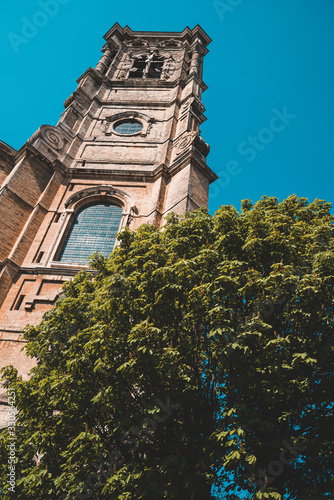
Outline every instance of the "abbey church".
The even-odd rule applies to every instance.
[[[22,331],[26,324],[35,325],[41,321],[43,313],[50,309],[61,292],[62,285],[82,269],[89,269],[88,257],[97,251],[108,256],[117,243],[116,235],[124,226],[134,230],[145,222],[161,227],[170,211],[178,214],[208,205],[208,187],[217,177],[205,162],[210,148],[200,136],[199,126],[205,121],[202,93],[207,88],[202,79],[203,58],[208,51],[207,46],[211,40],[198,24],[192,31],[187,27],[181,32],[135,32],[116,23],[104,37],[103,55],[95,68],[88,68],[78,80],[78,87],[64,104],[65,110],[56,126],[42,125],[18,151],[0,141],[0,357],[0,367],[13,364],[25,379],[34,362],[23,353]]]

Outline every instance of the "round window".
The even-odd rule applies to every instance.
[[[143,128],[143,127],[142,123],[136,120],[132,119],[125,119],[115,123],[113,128],[115,132],[120,134],[129,135],[134,134],[140,132]]]

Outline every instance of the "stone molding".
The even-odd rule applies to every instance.
[[[175,141],[174,146],[176,149],[176,156],[182,155],[186,150],[191,149],[195,149],[202,157],[206,158],[210,150],[210,147],[198,133],[194,132],[182,134],[182,136]]]
[[[123,212],[128,213],[132,210],[135,210],[135,206],[132,197],[124,191],[111,185],[98,185],[93,187],[85,188],[70,195],[65,201],[65,209],[73,209],[77,210],[78,202],[84,200],[86,204],[92,196],[111,196],[120,203],[123,209]],[[82,204],[80,202],[80,207]]]
[[[134,111],[124,111],[126,112],[117,113],[113,115],[104,118],[101,123],[103,132],[107,137],[113,134],[124,138],[131,137],[135,135],[140,136],[146,136],[150,131],[155,120],[151,118],[144,114]],[[131,119],[137,119],[143,126],[142,130],[133,134],[129,134],[125,135],[117,132],[113,129],[114,124],[121,120],[126,118]]]

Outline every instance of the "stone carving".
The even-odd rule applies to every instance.
[[[157,121],[153,118],[150,118],[148,121],[148,125],[146,130],[146,134],[144,135],[147,135],[151,130],[153,126],[153,124]]]
[[[56,127],[49,125],[42,125],[28,140],[29,143],[34,143],[38,138],[42,138],[50,147],[56,150],[59,150],[63,148],[65,141],[62,135]]]
[[[133,40],[127,40],[124,42],[127,46],[134,47],[147,47],[148,45],[148,41],[142,38],[137,38]]]
[[[45,128],[44,129],[42,125],[41,130],[41,135],[44,140],[54,149],[59,150],[63,148],[64,144],[64,140],[62,136],[56,128],[51,126],[45,126]]]
[[[203,113],[205,110],[205,108],[202,102],[195,96],[194,96],[191,104],[194,112]]]
[[[195,132],[191,132],[186,135],[178,142],[177,146],[176,157],[184,153],[186,149],[191,149],[193,148],[204,157],[208,157],[207,156],[210,150],[210,146],[204,141],[200,135]]]
[[[182,104],[181,111],[181,113],[182,115],[189,111],[190,108],[192,104],[193,100],[193,98],[188,98],[186,102]]]
[[[196,134],[196,132],[192,132],[186,135],[178,142],[177,147],[176,155],[179,156],[179,155],[184,153],[184,150],[188,148],[191,145],[195,138]]]
[[[182,42],[178,40],[174,39],[168,39],[170,40],[165,40],[160,42],[158,45],[160,47],[178,47],[182,46]]]
[[[102,135],[110,135],[110,133],[108,131],[110,124],[109,122],[102,119],[98,121],[97,122],[94,131],[94,136],[98,137]]]
[[[169,56],[169,57],[165,59],[164,64],[162,70],[161,78],[165,80],[168,80],[176,70],[176,63],[172,56]]]
[[[138,214],[138,210],[136,206],[132,206],[130,209],[130,210],[127,221],[127,226],[130,226],[135,218]]]
[[[198,118],[199,120],[198,116],[202,114],[205,110],[204,106],[198,98],[194,96],[193,96],[189,98],[188,97],[187,101],[182,104],[180,111],[180,119],[184,118],[186,114],[190,112]]]
[[[203,156],[206,158],[209,153],[210,149],[210,147],[204,140],[200,135],[196,135],[194,142],[194,146],[197,151]]]
[[[120,66],[120,70],[118,74],[117,79],[122,79],[127,77],[129,72],[133,65],[133,60],[129,53],[127,54],[124,59],[121,63]]]
[[[147,52],[131,53],[126,55],[123,60],[120,64],[120,68],[118,74],[117,79],[123,79],[127,78],[130,71],[137,71],[135,63],[138,59],[145,63],[145,66],[142,71],[142,75],[138,77],[145,79],[146,78],[150,78],[150,68],[152,63],[159,61],[163,61],[163,66],[161,69],[161,79],[168,80],[175,71],[176,69],[176,63],[172,55],[160,55],[157,50],[151,50]]]

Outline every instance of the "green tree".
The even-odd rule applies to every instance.
[[[162,232],[149,225],[141,226],[135,234],[125,229],[119,236],[120,244],[108,260],[97,255],[91,261],[97,275],[82,272],[64,286],[64,293],[38,327],[31,327],[26,330],[27,353],[38,360],[29,381],[22,381],[11,366],[4,373],[6,386],[15,389],[19,413],[16,446],[18,479],[15,494],[7,492],[7,463],[1,467],[3,498],[57,499],[61,498],[206,500],[212,498],[212,483],[219,498],[232,498],[235,488],[239,488],[238,498],[266,499],[324,500],[334,492],[333,398],[334,381],[333,340],[334,275],[333,220],[329,203],[292,196],[280,203],[274,198],[264,197],[253,206],[249,200],[243,201],[241,214],[231,206],[222,206],[212,218],[203,208],[180,218],[172,214]],[[9,433],[4,431],[0,443],[2,454],[6,455]]]

